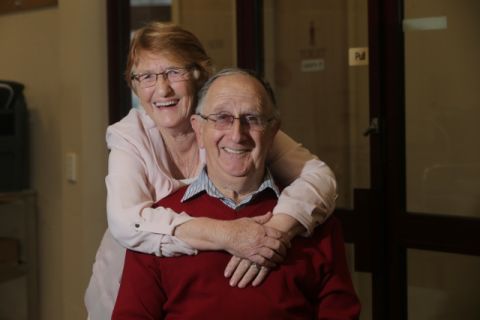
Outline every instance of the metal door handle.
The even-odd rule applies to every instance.
[[[377,134],[379,133],[379,122],[378,118],[374,117],[376,118],[372,118],[369,127],[364,131],[363,135],[365,136],[368,136],[374,133]]]

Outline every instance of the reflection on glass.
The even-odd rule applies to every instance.
[[[212,58],[215,69],[219,70],[222,68],[236,66],[236,47],[235,0],[151,0],[130,0],[131,14],[130,18],[132,31],[152,20],[158,21],[175,23],[192,32],[198,37],[204,46],[209,56]],[[138,106],[138,100],[132,92],[132,102],[133,106]]]
[[[235,0],[183,0],[173,2],[173,21],[178,24],[194,33],[200,40],[205,47],[206,51],[213,60],[215,67],[219,70],[225,67],[236,66],[236,4]]]
[[[360,320],[368,320],[372,319],[372,280],[371,273],[361,272],[355,271],[354,264],[354,254],[355,246],[352,244],[346,244],[346,252],[347,260],[352,278],[353,283],[355,290],[361,301],[361,311]]]
[[[476,320],[480,319],[480,305],[477,300],[480,295],[480,257],[410,249],[407,254],[408,268],[408,320],[434,320],[449,319]]]
[[[477,119],[480,119],[480,92],[477,87],[480,82],[480,73],[477,66],[480,53],[480,2],[473,0],[445,0],[441,1],[431,0],[420,1],[408,0],[405,3],[405,18],[409,20],[404,25],[405,45],[406,123],[407,172],[407,211],[414,212],[471,216],[480,217],[480,138],[480,127]]]
[[[171,0],[130,0],[130,19],[131,29],[134,30],[151,21],[157,21],[168,22],[172,20]]]
[[[300,142],[331,166],[337,177],[339,188],[339,198],[337,202],[339,207],[352,208],[352,188],[369,188],[369,158],[368,139],[361,134],[368,125],[368,65],[348,66],[348,52],[351,47],[367,47],[367,1],[309,1],[271,0],[264,2],[264,29],[265,73],[276,92],[283,121],[282,128],[296,140]]]

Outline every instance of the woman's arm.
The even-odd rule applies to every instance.
[[[157,179],[163,179],[163,183],[159,183],[155,186],[149,180],[147,167],[149,164],[133,150],[122,148],[112,148],[109,155],[108,174],[106,178],[107,196],[107,209],[108,225],[113,236],[121,245],[129,249],[146,253],[152,253],[158,256],[172,256],[180,254],[196,254],[196,249],[172,235],[177,226],[193,219],[185,213],[177,213],[167,208],[152,208],[158,194],[165,196],[174,191],[171,179],[159,173],[156,174]],[[154,190],[159,188],[163,190]]]
[[[133,154],[117,149],[112,149],[109,156],[109,172],[106,179],[107,187],[107,209],[109,226],[112,234],[122,246],[137,251],[148,253],[153,253],[158,256],[171,256],[181,254],[194,254],[197,250],[224,250],[236,255],[249,259],[263,265],[272,266],[281,260],[281,256],[285,255],[286,251],[281,232],[262,225],[270,218],[258,219],[239,219],[231,221],[222,221],[206,218],[193,218],[184,213],[177,213],[170,209],[162,207],[152,208],[153,202],[153,193],[159,190],[153,190],[144,172],[143,161]],[[170,193],[171,188],[165,188],[164,195]],[[163,177],[168,183],[169,177]],[[152,187],[159,189],[158,185]]]
[[[322,223],[333,211],[335,207],[335,201],[337,196],[336,189],[336,181],[333,173],[329,167],[301,145],[279,130],[269,155],[269,166],[277,182],[281,185],[286,186],[281,193],[276,206],[273,211],[274,215],[285,214],[297,220],[303,227],[307,234],[311,233],[317,225]],[[283,223],[276,223],[277,227],[283,231],[288,231],[281,227]]]
[[[110,149],[107,180],[107,212],[109,227],[112,234],[122,246],[137,251],[156,254],[158,256],[172,256],[182,254],[195,254],[197,250],[225,250],[240,256],[249,258],[262,265],[272,265],[286,252],[282,233],[267,227],[252,219],[241,219],[227,222],[210,219],[193,219],[185,213],[177,213],[170,209],[162,207],[152,208],[154,203],[175,191],[183,185],[177,180],[172,178],[167,165],[167,153],[156,128],[132,124],[132,116],[128,122],[110,127],[107,133],[107,141]]]

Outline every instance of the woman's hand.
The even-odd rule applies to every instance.
[[[268,274],[270,270],[269,268],[255,264],[248,260],[233,256],[228,263],[224,273],[225,278],[230,278],[229,284],[233,287],[238,286],[239,288],[243,288],[251,283],[253,287],[261,284]]]
[[[237,286],[240,288],[244,288],[250,283],[254,286],[258,286],[266,278],[269,273],[270,269],[264,266],[261,266],[248,260],[233,256],[227,265],[224,272],[225,277],[230,278],[229,284],[232,286]],[[283,238],[289,246],[289,241],[294,237],[305,230],[297,221],[288,215],[284,214],[276,214],[276,215],[264,223],[263,225],[278,231],[283,231]]]
[[[242,218],[234,220],[225,221],[201,217],[187,221],[176,228],[174,232],[175,236],[184,241],[197,250],[224,250],[235,256],[247,259],[262,266],[273,267],[284,259],[285,255],[290,244],[286,234],[272,227],[268,227],[266,223],[273,216],[270,212],[261,216],[250,218]]]
[[[273,267],[284,259],[287,253],[287,249],[290,245],[289,241],[284,233],[274,228],[268,227],[264,224],[271,219],[272,213],[268,213],[254,218],[243,218],[224,222],[229,225],[224,233],[225,238],[223,241],[225,250],[235,256],[247,259],[261,266],[269,267]]]

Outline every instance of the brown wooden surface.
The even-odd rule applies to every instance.
[[[54,6],[58,4],[58,0],[2,0],[0,3],[0,14],[3,14],[23,11],[45,7],[50,6]]]

